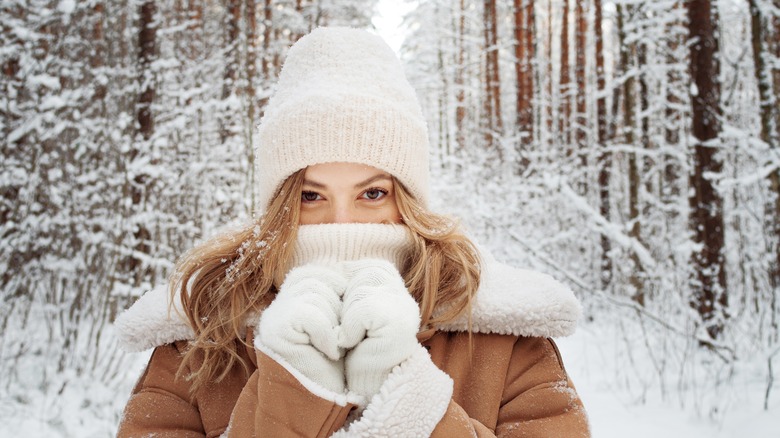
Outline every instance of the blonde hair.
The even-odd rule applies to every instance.
[[[394,181],[396,200],[403,222],[412,232],[414,246],[403,274],[408,289],[420,305],[422,326],[433,326],[450,321],[470,309],[471,302],[478,288],[481,274],[479,254],[475,246],[460,230],[458,222],[448,217],[433,213],[424,208],[400,183]]]
[[[171,281],[171,294],[180,296],[185,314],[195,333],[195,338],[185,353],[177,375],[192,381],[191,392],[207,382],[220,382],[237,364],[248,371],[248,365],[238,351],[245,344],[246,326],[249,319],[271,302],[277,291],[273,281],[289,263],[299,221],[300,200],[305,168],[286,179],[260,219],[237,231],[221,234],[193,248],[178,262]],[[420,305],[423,327],[431,326],[451,320],[468,310],[479,284],[480,266],[478,253],[472,242],[460,232],[457,222],[446,217],[429,212],[394,178],[396,201],[403,221],[413,233],[414,245],[407,263],[402,273],[409,291]]]

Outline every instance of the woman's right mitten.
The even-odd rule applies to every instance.
[[[348,350],[345,360],[345,374],[349,391],[369,398],[377,393],[393,368],[411,356],[419,346],[416,335],[419,329],[420,319],[419,307],[405,286],[404,281],[397,269],[388,261],[369,259],[344,263],[344,270],[349,280],[344,296],[339,337],[340,346]]]
[[[340,272],[327,267],[315,265],[305,265],[294,269],[287,275],[275,299],[261,314],[255,344],[260,348],[265,347],[275,353],[296,370],[314,382],[331,391],[342,393],[345,389],[343,350],[338,346],[337,331],[342,304],[341,299],[346,286],[346,280]]]

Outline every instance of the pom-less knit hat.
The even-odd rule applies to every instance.
[[[385,171],[396,177],[418,200],[427,206],[428,190],[428,141],[426,125],[414,91],[406,79],[400,61],[382,38],[362,30],[346,28],[318,28],[300,39],[290,48],[282,69],[275,93],[269,102],[259,128],[259,144],[256,150],[259,189],[258,205],[264,211],[273,196],[285,179],[295,172],[310,165],[331,162],[351,162],[369,165]]]

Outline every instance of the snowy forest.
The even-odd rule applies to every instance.
[[[399,54],[426,114],[431,142],[434,210],[458,216],[469,234],[505,261],[549,273],[573,289],[585,308],[578,335],[561,342],[564,359],[590,413],[595,437],[624,436],[632,415],[653,417],[647,424],[665,421],[669,436],[780,435],[780,393],[780,189],[780,2],[776,0],[104,0],[1,0],[0,5],[0,138],[2,142],[0,189],[0,436],[111,436],[146,358],[118,350],[112,329],[113,319],[148,289],[165,282],[175,261],[189,248],[223,227],[253,218],[255,132],[289,46],[316,26],[335,25],[373,29],[381,7],[403,7]],[[631,414],[619,419],[607,408],[609,396]],[[681,417],[666,418],[654,408],[663,406]],[[749,417],[752,430],[737,421]]]

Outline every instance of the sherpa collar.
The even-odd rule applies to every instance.
[[[569,288],[548,275],[534,271],[514,268],[498,262],[488,252],[483,252],[481,284],[472,307],[471,324],[472,331],[479,333],[492,333],[534,337],[558,337],[572,334],[581,313],[581,306]],[[128,351],[141,351],[175,341],[194,339],[194,333],[184,315],[179,297],[174,300],[173,307],[169,308],[169,295],[166,287],[162,286],[149,291],[116,319],[115,328],[121,347]],[[466,331],[468,327],[468,317],[463,315],[448,323],[438,326],[439,331]]]

